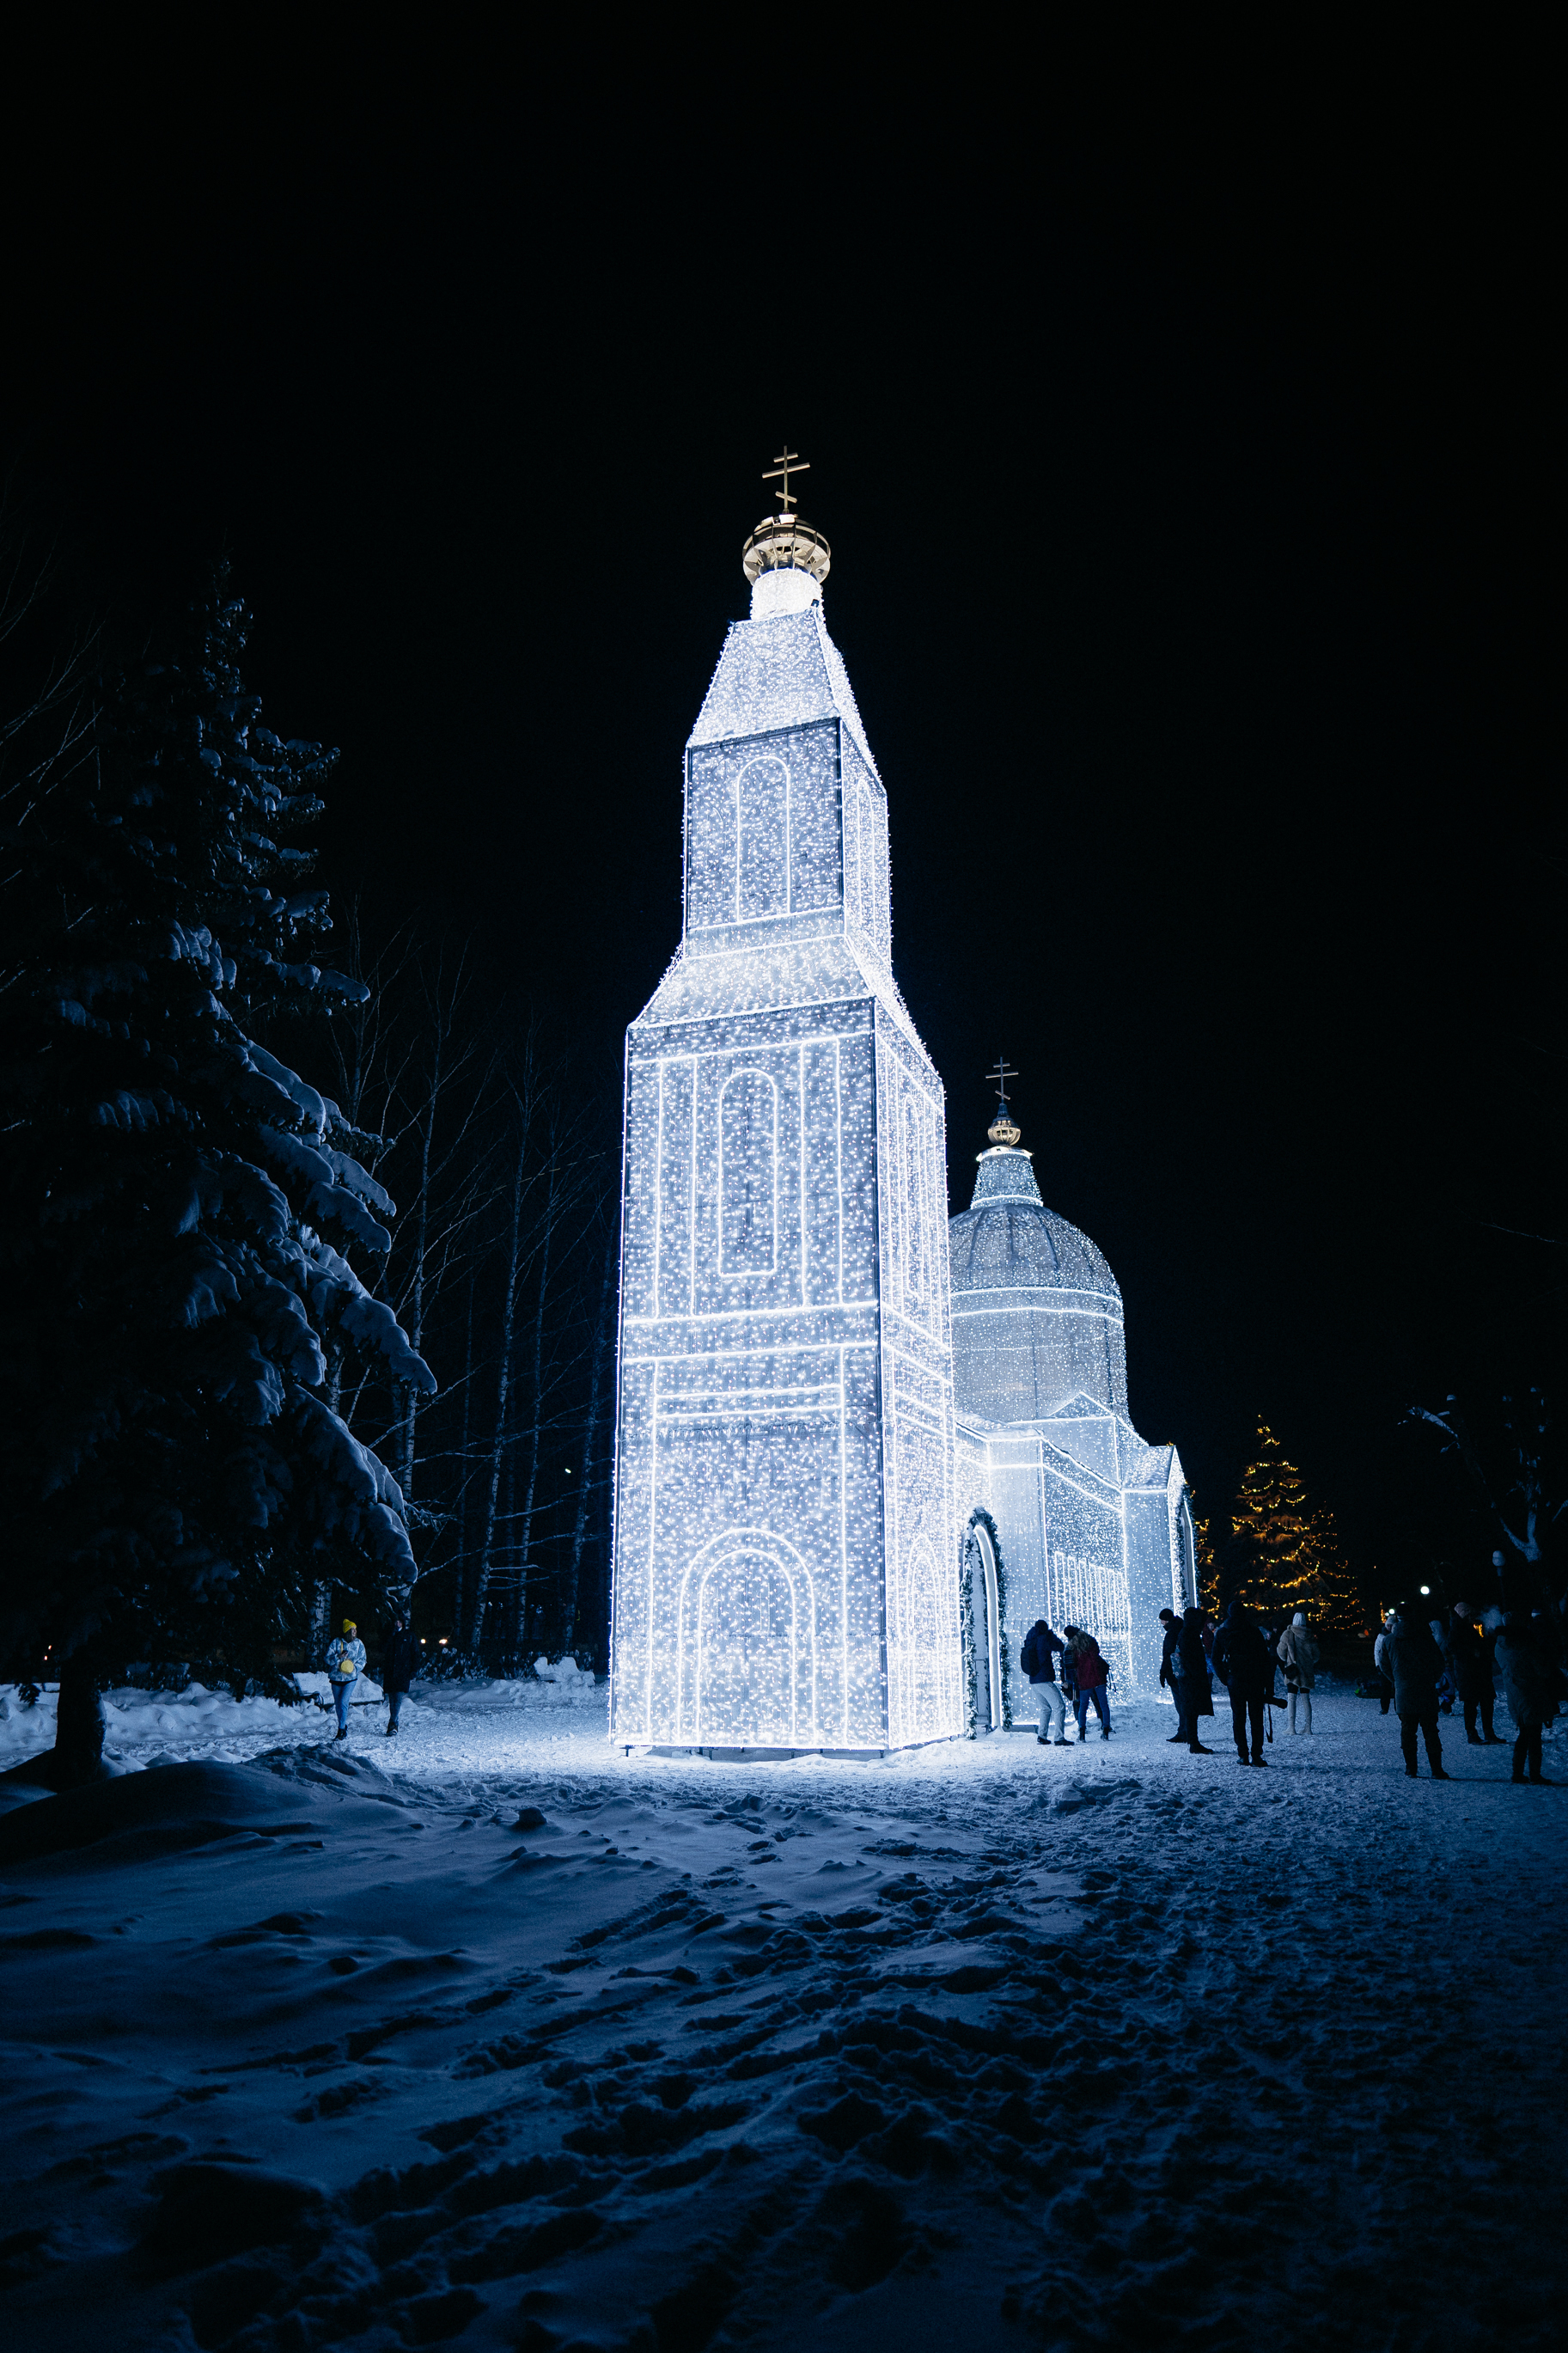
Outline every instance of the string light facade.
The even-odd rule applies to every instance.
[[[626,1038],[611,1720],[614,1740],[682,1747],[885,1749],[947,1736],[963,1728],[958,1590],[951,1567],[953,1444],[942,1088],[891,978],[887,799],[810,575],[763,574],[750,621],[732,626],[686,754],[683,937],[674,964]]]

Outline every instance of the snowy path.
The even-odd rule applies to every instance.
[[[1166,1746],[1170,1712],[1133,1711],[1110,1743],[1058,1752],[1016,1735],[865,1764],[727,1765],[607,1750],[601,1694],[510,1706],[444,1694],[393,1742],[356,1733],[348,1768],[313,1713],[127,1704],[116,1730],[124,1762],[197,1758],[0,1820],[6,2301],[21,2342],[253,2348],[416,2344],[837,2352],[991,2345],[1532,2347],[1558,2339],[1564,2293],[1560,1921],[1568,1789],[1510,1787],[1508,1752],[1445,1739],[1450,1785],[1404,1779],[1394,1725],[1368,1703],[1325,1694],[1311,1741],[1278,1738],[1264,1775]],[[54,1804],[119,1809],[120,1836],[27,1861]]]

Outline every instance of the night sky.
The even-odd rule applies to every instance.
[[[321,876],[378,926],[413,912],[476,937],[498,988],[569,1032],[582,1088],[617,1133],[621,1039],[679,940],[681,753],[730,621],[748,609],[739,550],[769,501],[759,476],[784,441],[809,459],[801,511],[833,543],[826,607],[889,795],[896,975],[948,1090],[951,1206],[965,1208],[1000,1050],[1046,1199],[1100,1243],[1124,1290],[1133,1418],[1147,1439],[1178,1442],[1203,1513],[1223,1513],[1264,1415],[1379,1585],[1443,1539],[1434,1451],[1398,1427],[1404,1406],[1552,1380],[1562,1355],[1562,1251],[1493,1230],[1562,1233],[1562,807],[1541,714],[1544,351],[1533,158],[1366,120],[1283,142],[1045,142],[1026,161],[932,164],[931,149],[817,105],[788,155],[752,169],[744,139],[637,146],[556,131],[523,162],[510,137],[292,131],[246,144],[242,170],[153,142],[116,183],[32,195],[13,297],[3,427],[15,500],[59,543],[71,597],[132,645],[226,553],[257,616],[249,673],[274,727],[342,745]]]

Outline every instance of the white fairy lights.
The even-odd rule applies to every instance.
[[[732,626],[686,754],[683,940],[663,983],[626,1034],[610,1736],[629,1746],[880,1750],[1026,1720],[1029,1704],[1016,1653],[1037,1617],[1092,1630],[1113,1670],[1112,1695],[1158,1691],[1161,1605],[1195,1599],[1192,1517],[1174,1447],[1149,1448],[1129,1421],[1122,1299],[1096,1246],[1043,1206],[1026,1151],[1001,1145],[982,1155],[972,1210],[947,1224],[944,1094],[891,976],[887,801],[840,659],[824,627],[818,583],[804,571],[778,570],[754,584],[752,619]]]
[[[626,1038],[621,1328],[612,1673],[612,1737],[668,1746],[879,1749],[941,1737],[962,1729],[957,1586],[945,1567],[952,1523],[952,1407],[947,1290],[943,1092],[890,976],[887,801],[816,596],[791,607],[775,588],[762,596],[763,617],[732,628],[686,754],[685,925],[677,961]]]
[[[984,1504],[994,1516],[1008,1566],[998,1645],[1009,1718],[1023,1723],[1028,1712],[1027,1685],[1016,1661],[1026,1630],[1041,1616],[1060,1634],[1069,1622],[1095,1634],[1112,1671],[1111,1695],[1160,1697],[1161,1608],[1195,1600],[1192,1515],[1177,1450],[1146,1445],[1129,1420],[1121,1293],[1102,1255],[1088,1237],[1043,1206],[1027,1151],[1003,1145],[980,1154],[973,1208],[950,1223],[958,1494],[961,1505]]]

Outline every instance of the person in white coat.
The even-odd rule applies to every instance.
[[[341,1634],[329,1644],[326,1656],[327,1669],[338,1719],[337,1740],[346,1740],[348,1736],[348,1711],[357,1679],[366,1666],[366,1651],[357,1633],[355,1620],[344,1619]]]
[[[1311,1694],[1321,1653],[1319,1646],[1310,1631],[1303,1613],[1298,1611],[1278,1643],[1278,1655],[1285,1669],[1289,1701],[1289,1723],[1291,1733],[1311,1734],[1312,1728]]]

